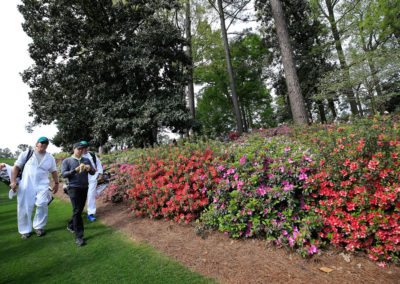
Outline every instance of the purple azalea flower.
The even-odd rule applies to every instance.
[[[247,225],[245,236],[247,237],[251,236],[252,221],[251,223],[250,221]]]
[[[282,180],[282,185],[284,186],[283,190],[286,191],[288,191],[293,190],[294,186],[294,185],[285,180],[283,182]]]

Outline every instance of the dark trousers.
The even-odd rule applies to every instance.
[[[88,189],[87,187],[85,188],[68,188],[68,194],[70,198],[72,206],[73,212],[72,218],[71,219],[68,223],[68,227],[74,230],[77,239],[78,238],[83,238],[84,230],[82,214],[86,202]]]

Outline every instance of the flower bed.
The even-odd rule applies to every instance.
[[[290,129],[285,126],[282,131],[261,130],[227,144],[209,143],[187,144],[176,147],[161,147],[136,151],[124,154],[124,162],[114,169],[120,174],[108,191],[111,197],[117,195],[128,200],[135,215],[166,219],[186,223],[198,220],[203,227],[217,229],[234,238],[264,238],[278,245],[297,250],[303,255],[314,255],[323,245],[334,245],[350,251],[366,251],[372,260],[399,262],[400,234],[400,212],[399,125],[395,117],[379,117],[372,119],[367,119],[344,125],[315,126],[301,129]]]

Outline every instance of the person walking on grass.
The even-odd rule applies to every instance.
[[[73,155],[62,162],[61,171],[62,177],[68,179],[68,186],[67,190],[72,206],[72,216],[67,225],[67,228],[70,232],[75,233],[75,241],[78,246],[81,246],[85,244],[84,238],[84,228],[82,214],[86,202],[88,190],[88,175],[95,175],[95,169],[93,168],[89,159],[82,156],[84,147],[80,142],[74,144],[73,149]]]
[[[89,176],[89,182],[87,200],[87,217],[90,222],[96,221],[96,196],[97,194],[96,190],[98,181],[102,179],[103,172],[103,168],[100,160],[95,153],[89,151],[89,143],[84,140],[80,142],[84,147],[83,152],[83,157],[84,157],[90,160],[92,166],[96,169],[96,174]]]
[[[49,143],[49,139],[45,137],[40,137],[37,141],[34,150],[28,149],[20,154],[12,169],[10,183],[10,187],[12,191],[17,192],[17,205],[18,229],[22,239],[26,239],[30,237],[32,232],[32,226],[39,238],[44,235],[48,217],[48,205],[51,200],[52,196],[49,190],[50,181],[49,176],[50,172],[54,182],[53,193],[57,193],[59,183],[55,159],[50,153],[46,152]],[[36,204],[36,211],[32,224],[32,214]],[[17,183],[21,170],[22,172],[21,180]]]

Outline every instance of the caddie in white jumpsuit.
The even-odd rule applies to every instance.
[[[37,142],[32,156],[27,160],[29,150],[23,152],[19,156],[13,167],[10,186],[13,191],[17,190],[17,198],[18,208],[17,212],[18,218],[18,230],[24,240],[32,234],[32,227],[38,236],[43,236],[45,232],[44,229],[47,223],[48,213],[48,203],[50,202],[49,189],[50,182],[49,177],[49,173],[51,173],[54,181],[53,193],[57,192],[59,183],[56,164],[54,157],[46,151],[49,141],[46,137],[40,137]],[[21,169],[23,169],[22,177],[17,189],[17,182],[16,178]],[[36,212],[32,223],[32,212],[36,204]]]
[[[97,193],[96,190],[98,182],[98,179],[102,177],[101,176],[103,173],[103,168],[100,159],[95,154],[96,164],[94,161],[92,156],[88,151],[88,149],[89,145],[87,141],[82,140],[80,143],[84,148],[83,157],[87,158],[89,159],[91,163],[93,168],[95,168],[96,172],[94,175],[89,175],[88,180],[89,178],[89,184],[87,198],[87,216],[88,220],[92,222],[96,220],[96,197]]]

